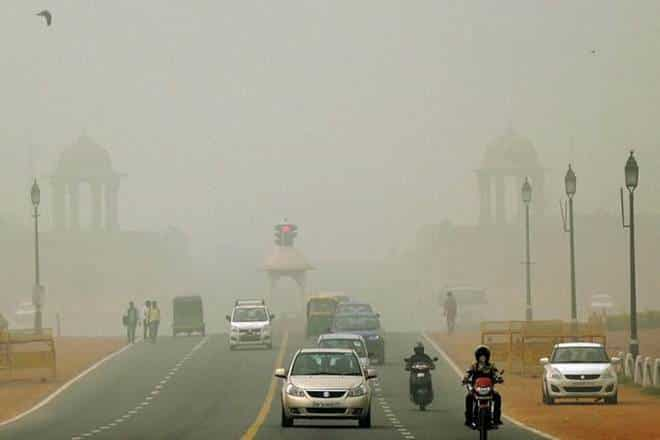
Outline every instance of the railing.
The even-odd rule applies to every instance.
[[[30,330],[4,330],[0,331],[0,371],[8,371],[10,376],[13,377],[15,373],[27,370],[49,370],[51,378],[56,378],[56,357],[55,344],[51,329],[44,329],[40,331]]]

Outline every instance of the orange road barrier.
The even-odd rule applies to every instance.
[[[493,361],[504,365],[509,372],[524,375],[535,375],[540,373],[542,369],[539,363],[539,358],[550,356],[554,345],[562,342],[577,341],[606,343],[606,329],[602,322],[574,323],[557,320],[548,320],[546,321],[491,321],[481,323],[481,343],[490,346]]]
[[[0,371],[8,371],[11,378],[18,372],[26,370],[48,370],[53,380],[56,376],[56,357],[55,344],[51,329],[44,329],[39,332],[31,330],[6,330],[0,331]]]

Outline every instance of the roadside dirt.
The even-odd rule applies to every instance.
[[[125,338],[83,338],[63,337],[56,339],[57,376],[56,380],[41,381],[41,375],[37,370],[10,378],[5,372],[0,373],[0,422],[11,418],[30,408],[46,397],[69,380],[74,377],[94,363],[125,345]]]
[[[607,405],[585,401],[561,403],[551,406],[541,404],[540,378],[525,378],[505,373],[505,383],[498,388],[503,398],[504,413],[528,425],[559,438],[568,440],[579,439],[660,439],[660,426],[652,414],[660,414],[660,398],[643,395],[638,388],[627,386],[620,387],[618,405]],[[462,369],[466,369],[472,361],[473,348],[480,342],[479,333],[469,333],[457,334],[451,337],[441,333],[434,333],[430,335]]]

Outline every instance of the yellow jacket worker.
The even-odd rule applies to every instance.
[[[160,320],[160,310],[158,306],[156,301],[152,301],[150,310],[149,311],[149,318],[150,334],[151,342],[154,343],[156,342]]]

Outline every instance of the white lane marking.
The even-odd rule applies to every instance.
[[[448,355],[426,332],[422,332],[422,335],[444,359],[461,379],[463,377],[464,373]],[[502,417],[511,423],[521,428],[529,431],[539,436],[548,440],[559,440],[559,438],[539,430],[523,423],[507,415],[503,414]]]
[[[81,437],[72,437],[72,440],[76,440],[82,437],[89,437],[97,433],[107,430],[128,419],[140,412],[145,407],[151,403],[150,401],[154,398],[153,396],[157,395],[161,392],[159,390],[163,388],[163,384],[167,382],[167,380],[161,380],[158,385],[155,386],[153,391],[151,391],[150,395],[145,397],[145,401],[141,402],[134,408],[130,410],[124,415],[116,420],[112,423],[100,427],[91,431],[91,433],[82,434]],[[195,351],[202,347],[207,341],[209,337],[204,337],[188,354],[188,356]],[[180,360],[176,367],[171,370],[174,371],[169,373],[166,377],[168,380],[180,367],[184,362]]]
[[[135,344],[129,344],[103,358],[64,384],[48,396],[31,408],[7,420],[0,423],[0,427],[6,426],[19,420],[43,407],[60,394],[87,375],[101,366],[101,365],[135,346]]]

